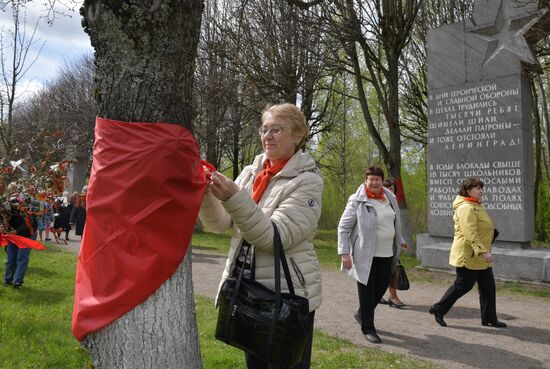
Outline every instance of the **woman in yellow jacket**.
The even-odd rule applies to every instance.
[[[464,180],[460,188],[459,193],[453,203],[454,236],[449,259],[449,263],[456,267],[456,279],[440,300],[430,308],[429,312],[434,315],[436,322],[445,328],[444,315],[449,311],[457,300],[470,291],[477,281],[480,297],[481,319],[482,325],[505,329],[506,324],[497,320],[496,309],[496,300],[495,283],[491,263],[493,259],[491,252],[491,246],[495,233],[493,222],[481,204],[483,193],[483,182],[478,178],[471,177]]]

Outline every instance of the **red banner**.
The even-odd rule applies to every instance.
[[[190,131],[179,125],[160,123],[132,123],[96,118],[93,164],[87,195],[87,218],[77,268],[72,326],[73,335],[79,340],[117,319],[145,300],[163,284],[173,274],[184,258],[191,239],[206,184],[197,143]]]
[[[2,234],[0,237],[0,247],[5,247],[9,243],[13,244],[20,248],[30,248],[38,250],[46,250],[46,248],[43,244],[38,241],[30,239],[26,237],[20,236],[13,234]]]

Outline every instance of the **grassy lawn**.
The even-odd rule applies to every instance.
[[[68,369],[91,368],[90,359],[87,353],[71,335],[71,323],[76,255],[50,244],[47,251],[32,251],[30,264],[23,289],[17,290],[2,286],[0,290],[0,369]],[[356,346],[348,342],[327,335],[316,330],[314,340],[314,350],[312,368],[324,369],[409,368],[437,368],[433,363],[409,358],[404,355],[392,354]],[[197,315],[202,353],[205,369],[226,369],[245,368],[243,353],[214,339],[214,330],[217,314],[211,299],[197,296]],[[212,250],[220,252],[222,243],[226,243],[228,237],[222,238],[212,244]],[[0,249],[0,264],[5,265],[5,253]]]
[[[41,368],[64,369],[91,368],[90,360],[87,354],[72,336],[70,331],[76,263],[76,255],[50,244],[47,251],[33,251],[24,287],[20,290],[0,286],[0,369],[37,369]],[[316,329],[314,340],[312,368],[326,369],[347,368],[436,368],[435,364],[412,359],[404,355],[387,353],[353,345],[349,342],[331,337]],[[216,340],[213,336],[217,314],[210,299],[197,295],[197,315],[204,369],[244,368],[243,353]],[[335,232],[320,231],[314,240],[323,269],[337,270],[340,262],[335,254],[336,242]],[[453,276],[447,273],[428,271],[417,268],[418,260],[405,255],[402,262],[406,266],[410,279],[415,283],[452,283]],[[498,281],[497,286],[499,293],[529,295],[550,298],[550,286]],[[195,234],[193,240],[194,248],[209,252],[227,253],[230,235],[226,234],[221,236],[205,233]],[[0,249],[0,265],[4,265],[5,253]]]
[[[47,251],[31,251],[30,262],[23,288],[16,290],[3,286],[5,255],[4,248],[0,249],[0,260],[2,275],[0,290],[0,368],[10,369],[31,368],[53,368],[66,369],[89,368],[87,353],[81,349],[79,343],[71,336],[71,318],[73,302],[74,278],[76,267],[76,255],[64,251],[54,246],[49,246]]]

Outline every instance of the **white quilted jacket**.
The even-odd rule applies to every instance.
[[[256,157],[253,164],[244,168],[236,182],[242,189],[226,201],[219,201],[209,191],[205,196],[198,216],[207,230],[220,234],[233,225],[233,236],[220,287],[233,270],[236,257],[243,238],[255,247],[255,280],[274,290],[273,239],[272,221],[276,223],[281,237],[296,294],[308,298],[310,312],[316,310],[321,305],[321,275],[316,253],[313,246],[314,233],[317,227],[321,211],[321,200],[323,189],[323,182],[313,159],[307,153],[296,152],[280,172],[273,177],[258,204],[251,197],[253,182],[257,173],[261,170],[266,159],[265,153]],[[281,287],[283,292],[288,291],[285,279],[281,269]]]

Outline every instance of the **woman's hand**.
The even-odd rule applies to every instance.
[[[213,195],[220,200],[225,201],[231,197],[239,191],[238,185],[228,178],[222,174],[217,171],[211,173],[211,179],[209,187]]]
[[[343,268],[347,270],[351,269],[353,263],[351,258],[349,254],[342,254],[341,257],[342,264]]]
[[[409,247],[409,246],[406,242],[402,242],[404,243],[401,243],[400,247],[403,249],[408,249]]]
[[[482,254],[482,256],[485,262],[489,263],[493,261],[493,257],[491,253],[490,252],[486,252]]]
[[[210,192],[210,186],[212,182],[212,173],[214,172],[210,167],[203,164],[202,166],[205,174],[205,177],[208,183],[208,186],[206,186],[205,193]]]

